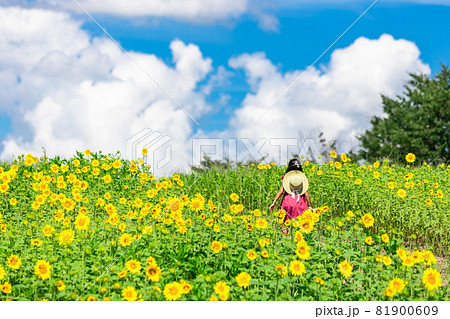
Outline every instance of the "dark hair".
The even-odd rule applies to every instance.
[[[285,174],[289,172],[290,171],[294,170],[298,170],[302,172],[303,172],[302,166],[299,160],[294,158],[295,159],[291,159],[288,164],[288,168],[286,170]]]

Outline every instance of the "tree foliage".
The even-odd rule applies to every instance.
[[[416,154],[416,161],[439,162],[448,162],[450,158],[450,70],[445,65],[441,65],[442,69],[434,79],[422,74],[409,74],[411,78],[404,87],[405,89],[403,96],[397,96],[397,100],[382,95],[382,101],[384,116],[380,117],[376,116],[371,119],[372,129],[367,131],[358,138],[363,146],[358,155],[362,158],[371,161],[386,157],[398,160],[410,152]]]

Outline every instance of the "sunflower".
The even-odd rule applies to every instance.
[[[118,277],[122,279],[123,278],[125,278],[128,272],[128,271],[127,269],[123,269],[123,270],[117,273]]]
[[[384,294],[386,296],[391,298],[396,294],[396,290],[390,286],[388,286],[385,291]]]
[[[396,292],[400,293],[402,292],[406,285],[405,281],[401,279],[397,278],[393,278],[389,283],[389,287],[393,287],[392,288],[396,294]]]
[[[44,236],[47,237],[51,237],[53,232],[54,232],[55,229],[50,225],[46,225],[42,230]]]
[[[150,265],[157,265],[156,259],[154,257],[150,256],[149,256],[146,261],[147,264]]]
[[[314,228],[314,221],[311,220],[307,218],[301,218],[300,223],[300,228],[302,232],[306,233],[310,233]]]
[[[180,284],[181,284],[183,290],[183,294],[188,294],[192,289],[192,285],[184,280],[180,280]]]
[[[256,259],[257,255],[255,251],[256,250],[250,249],[247,253],[247,257],[249,260],[253,260]]]
[[[367,245],[372,245],[374,243],[373,240],[372,236],[368,236],[370,237],[366,237],[365,242]]]
[[[294,242],[296,242],[296,243],[304,241],[304,238],[303,233],[302,233],[298,231],[296,231],[294,237]]]
[[[57,290],[59,291],[63,291],[66,287],[66,286],[62,280],[59,280],[58,283]]]
[[[182,297],[183,292],[183,288],[181,284],[177,282],[171,282],[173,283],[166,284],[164,289],[163,293],[166,299],[167,300],[174,301]]]
[[[384,256],[382,261],[385,266],[387,266],[391,265],[393,261],[392,261],[391,257],[387,256]]]
[[[133,241],[133,239],[131,235],[127,233],[124,233],[119,239],[119,244],[124,247],[131,245],[131,244]]]
[[[269,256],[269,254],[267,250],[265,250],[261,252],[261,256],[264,258],[268,258]]]
[[[414,266],[415,263],[413,258],[411,257],[413,256],[406,256],[403,260],[403,261],[402,265],[407,267],[411,267]]]
[[[208,227],[213,227],[214,223],[214,220],[210,218],[205,221],[205,225]]]
[[[248,273],[244,272],[241,272],[240,274],[235,277],[235,278],[237,282],[238,286],[245,288],[249,286],[249,283],[251,279],[251,277]]]
[[[297,248],[295,251],[296,255],[302,260],[306,260],[311,256],[310,252],[310,248],[304,240],[303,242],[301,242],[297,243]]]
[[[65,214],[64,216],[64,211],[62,210],[58,210],[58,211],[54,216],[55,221],[59,222],[63,221]]]
[[[5,284],[0,285],[0,289],[3,293],[8,294],[10,294],[12,291],[12,287],[10,283],[8,282],[3,283]]]
[[[151,263],[146,269],[145,272],[146,276],[152,281],[154,282],[158,282],[160,279],[160,278],[162,271],[160,267],[155,263]]]
[[[214,289],[215,292],[219,297],[222,301],[226,301],[228,299],[229,291],[230,293],[230,288],[225,281],[220,281],[215,284]]]
[[[151,226],[144,226],[142,232],[142,234],[150,235],[153,231],[153,227]]]
[[[233,193],[230,195],[230,199],[234,202],[237,202],[239,200],[239,196],[235,193]]]
[[[432,252],[428,250],[424,251],[424,249],[422,252],[423,262],[425,265],[430,266],[433,264],[436,264],[436,260]]]
[[[223,247],[222,243],[218,241],[213,241],[210,246],[211,250],[213,250],[214,253],[217,253],[221,251]]]
[[[256,217],[261,217],[262,215],[261,211],[260,209],[257,209],[253,210],[253,215]]]
[[[181,226],[177,228],[177,232],[180,234],[185,234],[187,231],[187,227],[183,226]],[[216,228],[213,229],[216,231]],[[220,231],[220,229],[217,230]]]
[[[353,267],[351,265],[347,260],[345,260],[340,263],[339,264],[339,270],[344,278],[349,278],[352,274]]]
[[[193,211],[197,212],[203,209],[204,205],[204,201],[201,200],[197,198],[193,198],[195,199],[192,199],[189,205],[190,209]]]
[[[266,229],[268,225],[268,223],[264,218],[260,218],[256,220],[255,227],[259,229]]]
[[[405,251],[406,250],[402,247],[401,247],[399,248],[398,248],[396,252],[398,256],[402,261],[408,256],[409,256],[409,253]]]
[[[388,243],[389,241],[389,237],[386,233],[382,235],[381,238],[384,243]]]
[[[84,214],[80,214],[76,217],[75,222],[75,228],[78,230],[87,230],[89,226],[90,222],[90,218],[86,215]]]
[[[42,245],[42,241],[39,239],[32,239],[31,241],[31,245],[38,247],[40,247]]]
[[[305,272],[305,266],[302,261],[292,260],[290,264],[289,269],[293,276],[302,276]]]
[[[416,250],[415,250],[411,256],[411,257],[414,261],[415,265],[417,263],[421,263],[423,261],[423,257],[421,252]]]
[[[441,286],[441,282],[440,273],[436,270],[432,268],[427,268],[423,273],[422,282],[429,291],[433,291],[435,288],[436,290]]]
[[[373,216],[369,213],[365,213],[367,214],[363,215],[361,219],[365,227],[365,228],[369,228],[373,226],[374,224],[374,220]]]
[[[397,190],[397,196],[403,199],[404,198],[406,197],[406,191],[404,189],[401,189]]]
[[[414,162],[416,158],[415,154],[411,153],[408,153],[405,157],[406,161],[410,163],[413,163]]]
[[[259,244],[262,248],[266,246],[266,240],[264,238],[260,238],[258,241]]]
[[[128,286],[122,290],[122,295],[124,300],[129,301],[133,301],[137,300],[137,296],[138,296],[137,292],[134,287]]]
[[[73,242],[74,240],[74,231],[70,228],[63,231],[59,234],[59,244],[62,246],[66,246]]]
[[[142,269],[141,264],[139,261],[132,259],[127,262],[126,262],[125,266],[127,270],[131,272],[136,274],[140,274],[140,270]]]
[[[47,262],[44,260],[38,260],[34,268],[36,276],[37,276],[43,280],[50,278],[51,274],[51,270],[52,266]]]
[[[107,220],[106,219],[105,223],[109,223],[114,226],[115,226],[119,223],[120,219],[119,215],[118,214],[114,212],[115,213],[111,213],[111,214]]]
[[[3,267],[0,265],[0,281],[3,280],[6,275],[6,273]]]
[[[231,215],[227,214],[226,213],[223,217],[223,219],[225,222],[229,222],[233,220],[233,217]]]
[[[22,264],[20,257],[17,255],[11,255],[7,260],[7,266],[13,269],[19,269]]]

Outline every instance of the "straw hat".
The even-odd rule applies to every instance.
[[[283,187],[285,191],[291,195],[302,195],[307,192],[308,186],[308,181],[305,174],[303,172],[296,170],[292,170],[294,171],[289,171],[283,178]]]

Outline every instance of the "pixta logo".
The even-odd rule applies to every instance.
[[[258,162],[262,159],[266,161],[278,163],[282,165],[288,162],[288,160],[294,156],[299,156],[306,160],[322,164],[323,161],[320,143],[311,138],[304,139],[290,138],[261,138],[254,142],[247,138],[231,138],[227,139],[217,138],[196,138],[192,140],[192,165],[198,167],[205,156],[206,155],[214,160],[223,161],[227,159],[232,163],[244,163],[247,161],[254,161]]]
[[[144,160],[145,164],[150,166],[153,173],[163,169],[166,165],[170,163],[172,159],[172,148],[170,143],[172,139],[172,137],[158,131],[152,130],[148,128],[145,128],[127,139],[127,159],[137,161],[140,157]],[[146,155],[142,152],[146,148]]]

